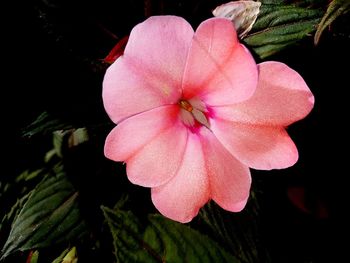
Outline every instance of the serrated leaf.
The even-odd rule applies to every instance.
[[[2,250],[2,259],[16,251],[23,251],[32,249],[45,247],[65,241],[68,241],[84,233],[85,223],[82,219],[79,211],[77,199],[78,195],[73,186],[68,180],[61,166],[55,168],[56,173],[52,173],[44,178],[32,192],[12,225],[9,236]]]
[[[261,58],[265,58],[278,52],[285,48],[310,35],[314,31],[322,15],[322,10],[300,7],[292,5],[276,4],[269,4],[263,3],[261,6],[260,13],[251,31],[244,40],[245,43],[254,50],[257,55]]]
[[[13,182],[6,184],[4,189],[1,189],[1,183],[0,186],[0,198],[3,203],[1,210],[2,218],[0,224],[0,231],[3,231],[5,229],[10,229],[10,225],[18,215],[21,209],[30,196],[30,192],[34,186],[43,179],[48,172],[44,169],[38,169],[33,171],[29,170],[24,171],[13,180]],[[17,200],[11,201],[13,195],[17,195]]]
[[[350,1],[348,0],[333,0],[328,7],[328,8],[319,25],[318,26],[314,39],[314,43],[317,45],[323,32],[326,28],[327,27],[340,16],[345,14],[350,11]]]
[[[0,224],[0,231],[2,230],[4,225],[9,225],[12,221],[13,223],[14,219],[18,216],[20,210],[23,206],[26,201],[28,200],[30,193],[29,193],[20,198],[21,199],[17,199],[16,203],[12,206],[9,212],[8,212],[4,215]]]
[[[144,228],[139,220],[129,211],[116,210],[112,210],[106,207],[102,207],[103,212],[112,234],[117,262],[184,262],[222,262],[239,263],[237,259],[223,249],[215,242],[206,236],[187,226],[167,219],[159,215],[149,215],[148,220],[149,224]]]

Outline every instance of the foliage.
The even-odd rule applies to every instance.
[[[235,263],[239,261],[220,247],[219,245],[205,236],[187,226],[175,222],[158,215],[148,215],[148,225],[144,228],[135,215],[130,211],[125,211],[118,209],[114,211],[106,207],[102,207],[106,219],[112,233],[115,252],[117,262],[230,262]]]
[[[265,58],[278,52],[304,38],[310,35],[314,31],[322,15],[322,11],[318,9],[307,8],[294,5],[286,5],[280,1],[277,3],[271,3],[268,1],[264,1],[261,7],[259,16],[252,30],[244,40],[244,42],[258,54],[260,58]]]
[[[3,258],[14,252],[46,247],[58,243],[72,240],[80,236],[84,233],[85,223],[82,221],[77,201],[78,194],[74,189],[72,185],[67,179],[61,165],[58,165],[52,172],[46,175],[42,182],[40,182],[30,195],[12,224],[10,234],[2,250]]]
[[[328,26],[339,17],[345,14],[350,11],[350,1],[346,0],[333,0],[329,5],[327,10],[318,26],[314,39],[316,45],[318,43],[323,32]]]

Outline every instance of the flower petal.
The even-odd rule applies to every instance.
[[[310,112],[314,104],[314,98],[306,83],[298,73],[282,63],[270,61],[259,64],[259,81],[257,90],[252,97],[248,100],[234,105],[222,107],[215,107],[215,116],[218,118],[239,122],[267,125],[278,125],[287,126],[294,122],[303,118]]]
[[[223,208],[229,211],[237,212],[243,209],[248,199],[250,190],[251,178],[249,168],[240,162],[230,153],[223,146],[212,133],[207,129],[203,128],[201,131],[201,138],[207,172],[210,184],[211,196],[214,201]]]
[[[181,86],[183,74],[189,49],[193,35],[193,29],[185,20],[179,17],[171,16],[156,16],[150,18],[134,27],[131,33],[123,56],[118,59],[106,72],[103,84],[103,98],[105,108],[111,119],[116,123],[123,119],[133,115],[165,104],[176,103],[181,95]]]
[[[152,140],[154,139],[166,130],[174,126],[178,119],[179,108],[175,105],[165,106],[138,114],[123,121],[110,132],[106,139],[104,151],[106,157],[112,160],[121,162],[126,161],[138,152],[143,147]]]
[[[128,178],[132,183],[146,187],[154,187],[162,185],[171,179],[175,175],[181,164],[186,145],[187,137],[187,128],[181,123],[177,123],[168,129],[162,132],[156,137],[143,147],[126,161],[127,165],[127,172]]]
[[[256,63],[247,49],[238,42],[237,36],[234,28],[232,24],[228,19],[220,18],[213,18],[205,21],[196,30],[190,50],[184,75],[183,86],[185,98],[189,99],[194,96],[199,97],[209,105],[223,105],[235,103],[245,100],[253,94],[256,88],[257,84],[258,73]]]
[[[166,184],[152,189],[152,200],[157,209],[165,216],[174,220],[184,223],[191,221],[198,213],[199,209],[209,200],[209,184],[206,172],[203,154],[200,141],[197,135],[189,133],[186,149],[184,155],[183,161],[176,175],[168,182]]]
[[[148,187],[152,187],[161,185],[172,178],[180,165],[182,160],[187,138],[187,130],[179,119],[179,107],[175,104],[154,109],[134,116],[123,121],[108,135],[105,145],[105,156],[115,161],[125,161],[127,164],[127,174],[130,181],[135,184]]]
[[[224,146],[239,160],[246,165],[252,168],[265,170],[286,168],[295,164],[298,159],[298,152],[295,145],[283,127],[254,125],[220,120],[211,121],[211,128],[215,135]]]

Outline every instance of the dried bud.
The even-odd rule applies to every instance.
[[[242,38],[251,30],[256,20],[260,10],[261,3],[253,1],[233,1],[235,2],[230,2],[219,6],[215,8],[212,13],[216,17],[222,17],[230,19],[233,23],[236,29],[238,36]]]

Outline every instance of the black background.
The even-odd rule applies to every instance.
[[[20,133],[21,129],[30,123],[37,115],[46,110],[63,119],[82,125],[109,122],[102,105],[101,86],[105,66],[100,62],[121,37],[127,34],[135,24],[144,20],[146,16],[158,14],[176,14],[184,17],[195,27],[203,20],[211,16],[210,10],[224,1],[169,1],[146,1],[149,6],[145,8],[144,1],[137,0],[121,1],[104,0],[94,1],[42,0],[44,1],[27,1],[12,3],[9,9],[3,14],[8,16],[3,23],[3,73],[1,93],[2,167],[1,178],[10,178],[25,168],[39,162],[36,156],[45,151],[49,146],[40,143],[40,138],[23,138]],[[303,76],[315,96],[315,108],[308,117],[289,128],[289,132],[296,143],[300,153],[300,160],[295,166],[287,170],[266,172],[253,171],[253,179],[261,192],[261,205],[262,233],[274,262],[343,262],[338,260],[346,251],[342,238],[346,236],[343,222],[349,206],[346,200],[348,171],[346,170],[348,153],[347,138],[349,133],[346,127],[349,118],[347,113],[349,80],[349,19],[345,16],[333,25],[330,32],[325,33],[318,46],[314,47],[311,37],[269,59],[285,62]],[[288,189],[296,188],[305,190],[305,204],[309,211],[305,213],[293,203],[288,196]]]

